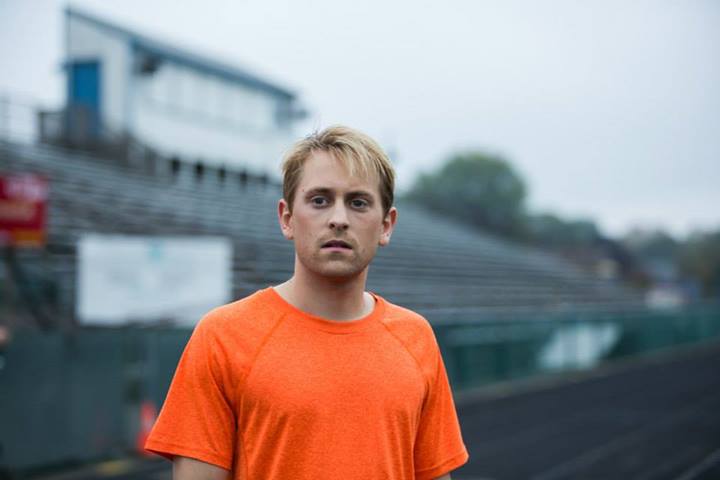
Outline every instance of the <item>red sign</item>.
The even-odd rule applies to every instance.
[[[33,174],[13,174],[11,175],[0,176],[0,246],[39,247],[45,245],[48,189],[48,181],[44,177]]]

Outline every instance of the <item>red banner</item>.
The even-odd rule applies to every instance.
[[[48,189],[48,182],[46,178],[33,174],[13,174],[0,177],[0,246],[35,247],[41,247],[45,244]]]

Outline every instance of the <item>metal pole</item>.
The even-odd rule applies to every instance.
[[[10,140],[10,119],[9,117],[10,113],[9,109],[10,105],[10,99],[5,95],[0,96],[0,137],[6,140]]]

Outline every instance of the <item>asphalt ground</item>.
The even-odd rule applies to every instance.
[[[457,395],[457,407],[464,438],[470,452],[470,462],[451,474],[455,480],[563,480],[567,479],[598,480],[720,480],[720,342],[649,355],[642,358],[609,365],[591,371],[499,385]],[[170,463],[164,460],[138,457],[111,461],[29,478],[36,480],[171,480]]]

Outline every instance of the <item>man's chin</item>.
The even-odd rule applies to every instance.
[[[319,267],[315,272],[318,275],[330,279],[340,281],[354,279],[363,274],[367,270],[367,265],[361,266],[345,263],[347,262],[329,262]]]
[[[324,269],[318,272],[320,276],[330,279],[338,281],[344,281],[353,279],[358,277],[362,275],[365,269],[337,268],[331,268],[327,269]]]
[[[355,279],[364,274],[367,270],[369,263],[363,264],[362,262],[352,261],[359,259],[341,258],[329,258],[320,256],[310,259],[298,258],[299,262],[303,269],[312,275],[318,277],[323,277],[329,280],[338,281],[346,281]]]

